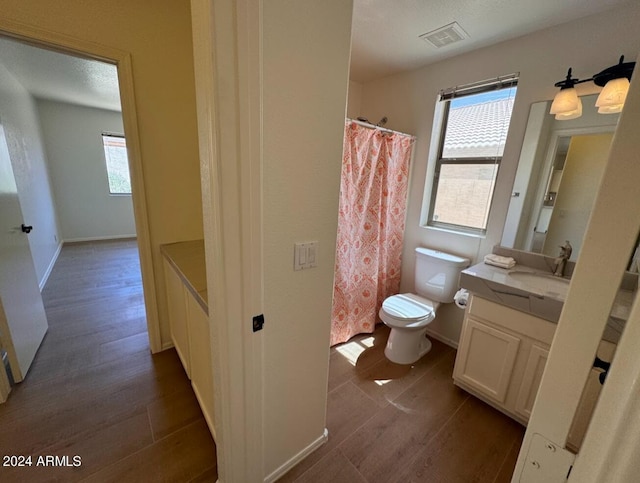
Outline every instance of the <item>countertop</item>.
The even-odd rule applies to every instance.
[[[484,263],[479,263],[462,271],[460,278],[460,286],[472,293],[495,302],[533,315],[555,323],[559,320],[563,305],[570,282],[567,278],[563,283],[548,273],[530,267],[518,265],[511,269],[505,269],[488,265]],[[634,291],[620,289],[617,295],[606,327],[603,335],[603,339],[616,344],[620,337],[631,308],[635,295]],[[549,287],[544,289],[534,287],[509,275],[513,272],[529,272],[544,277],[549,277]]]
[[[187,288],[208,315],[206,267],[204,244],[204,240],[194,240],[161,245],[160,250],[164,257],[175,270]]]

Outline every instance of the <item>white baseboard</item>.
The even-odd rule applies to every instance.
[[[170,349],[174,347],[174,345],[172,341],[167,341],[169,342],[165,342],[162,344],[161,351],[166,351],[164,350]]]
[[[62,248],[63,242],[59,242],[56,251],[53,256],[42,279],[39,283],[39,288],[40,292],[42,292],[46,284],[56,262],[60,253]]]
[[[133,239],[137,238],[137,234],[128,234],[124,235],[107,236],[91,237],[84,237],[64,239],[64,243],[75,243],[93,241],[100,241],[122,239]]]
[[[318,448],[328,441],[328,431],[325,427],[323,434],[315,440],[309,445],[274,471],[269,475],[265,477],[264,482],[267,483],[272,483],[280,478],[301,461]]]
[[[458,342],[443,336],[442,335],[432,331],[429,329],[427,329],[426,334],[430,337],[439,341],[457,350],[458,348]]]

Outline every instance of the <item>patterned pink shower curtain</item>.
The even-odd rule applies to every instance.
[[[346,341],[356,334],[373,332],[383,300],[388,296],[398,292],[401,272],[401,258],[407,198],[409,164],[414,137],[398,133],[387,133],[361,126],[354,122],[347,121],[345,131],[340,200],[332,319],[331,346]]]

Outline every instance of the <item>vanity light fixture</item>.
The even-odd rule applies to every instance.
[[[562,81],[555,83],[555,87],[559,87],[562,89],[556,95],[551,106],[550,113],[555,115],[557,120],[567,120],[576,118],[582,116],[582,103],[574,86],[581,81],[572,77],[572,69],[569,67],[566,79]]]
[[[625,101],[629,87],[629,83],[635,66],[635,62],[624,62],[624,56],[620,56],[619,63],[604,70],[587,79],[572,78],[572,70],[570,67],[565,79],[554,84],[561,89],[555,96],[549,113],[555,115],[556,120],[565,120],[574,119],[582,115],[582,104],[574,86],[577,84],[592,81],[597,85],[603,88],[596,102],[600,114],[608,114],[617,113],[621,111]]]

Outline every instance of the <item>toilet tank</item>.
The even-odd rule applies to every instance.
[[[447,303],[451,303],[458,288],[460,271],[469,266],[469,259],[464,258],[436,250],[420,247],[416,247],[415,280],[415,289],[417,294],[436,302]]]

